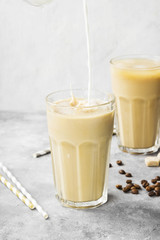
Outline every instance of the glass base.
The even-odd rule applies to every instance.
[[[149,154],[157,152],[160,146],[158,145],[152,146],[154,147],[146,148],[138,149],[134,148],[130,148],[123,146],[119,145],[120,150],[124,152],[126,152],[132,154],[142,154],[146,155],[144,154]]]
[[[95,208],[101,206],[101,205],[106,203],[108,199],[108,194],[105,195],[107,196],[102,196],[102,197],[95,201],[81,202],[74,202],[65,200],[61,198],[56,194],[55,197],[56,195],[56,197],[60,202],[63,206],[71,208],[80,209],[88,209]]]

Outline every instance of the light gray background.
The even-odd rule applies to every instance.
[[[54,197],[53,179],[50,154],[38,159],[32,158],[32,154],[49,146],[46,117],[44,113],[45,109],[45,96],[52,91],[68,88],[70,79],[72,80],[74,87],[87,87],[87,66],[86,43],[83,13],[82,0],[54,0],[49,4],[39,8],[31,6],[22,0],[0,0],[0,140],[0,159],[35,198],[49,214],[50,218],[46,221],[39,215],[38,211],[31,211],[3,185],[0,186],[0,240],[58,240],[98,240],[160,240],[160,226],[159,221],[160,215],[159,198],[149,198],[143,188],[138,196],[125,194],[115,188],[116,184],[125,184],[125,177],[118,173],[119,169],[115,161],[121,158],[124,163],[123,169],[133,174],[133,182],[139,183],[142,178],[149,180],[159,174],[159,168],[146,168],[144,161],[145,156],[135,156],[120,152],[117,146],[116,137],[113,136],[111,151],[111,162],[114,167],[110,169],[109,178],[109,201],[101,207],[96,209],[85,211],[63,208]],[[103,90],[111,91],[111,84],[109,72],[109,59],[117,55],[135,53],[141,53],[160,54],[160,0],[88,0],[93,72],[92,71],[93,87]],[[16,113],[21,111],[30,113]],[[0,174],[6,175],[0,170]]]
[[[69,88],[69,80],[71,79],[74,87],[87,87],[87,60],[86,43],[82,0],[54,0],[49,4],[39,7],[34,7],[22,0],[0,0],[0,110],[6,110],[30,112],[38,112],[45,111],[45,103],[44,99],[47,94],[53,91],[62,89]],[[109,59],[118,55],[136,53],[148,53],[158,55],[160,54],[160,2],[156,0],[143,0],[139,1],[135,0],[88,0],[91,46],[92,68],[92,86],[101,90],[111,91],[111,84],[109,70]]]

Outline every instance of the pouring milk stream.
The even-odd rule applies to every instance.
[[[90,45],[89,30],[88,15],[88,11],[87,0],[83,0],[83,5],[84,17],[85,27],[86,35],[87,51],[87,55],[88,61],[87,59],[88,65],[88,95],[87,104],[89,107],[90,103],[91,87],[91,61],[90,52],[91,54]],[[52,1],[53,0],[24,0],[26,1],[32,5],[35,6],[39,6],[43,5]],[[74,97],[72,89],[72,83],[70,79],[70,88],[71,100],[71,104],[75,105],[76,98]]]

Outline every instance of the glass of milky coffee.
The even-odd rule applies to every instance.
[[[114,115],[115,103],[113,94],[105,94],[99,91],[91,90],[90,94],[90,98],[88,101],[88,90],[72,90],[72,98],[69,90],[65,90],[63,91],[55,92],[48,95],[46,99],[47,105],[47,112],[48,126],[51,150],[54,182],[57,197],[62,204],[64,206],[76,208],[91,208],[99,206],[107,201],[107,193],[108,175],[110,148],[113,130]]]
[[[138,55],[128,56],[119,57],[115,58],[110,61],[111,65],[112,88],[115,95],[117,109],[116,112],[116,122],[117,130],[118,142],[120,149],[126,152],[138,154],[144,154],[153,152],[157,151],[160,146],[160,57],[146,56]]]

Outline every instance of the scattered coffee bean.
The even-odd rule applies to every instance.
[[[127,187],[125,187],[121,190],[123,190],[124,193],[125,191],[125,193],[129,191],[131,189]]]
[[[148,181],[144,179],[141,180],[141,183],[144,188],[145,188],[148,193],[148,196],[152,197],[155,196],[160,196],[160,176],[156,176],[155,178],[151,179],[151,181],[152,185],[150,185]],[[135,184],[131,182],[133,181],[129,179],[126,180],[127,185],[124,187],[121,186],[123,185],[117,184],[116,187],[117,189],[121,190],[125,193],[131,192],[133,194],[139,194],[139,189],[140,191],[141,187],[139,184]],[[122,169],[118,171],[120,172],[119,173],[124,175],[124,173],[126,177],[132,177],[132,174],[128,172],[127,173]],[[124,163],[120,160],[118,160],[116,161],[117,165],[122,166],[123,164]],[[112,165],[110,162],[109,167],[112,167]]]
[[[149,184],[148,182],[147,182],[145,182],[141,185],[145,188],[150,185]]]
[[[151,197],[155,195],[155,192],[153,191],[151,191],[147,194]]]
[[[160,196],[160,192],[155,192],[156,197],[157,196]]]
[[[136,184],[134,184],[134,187],[137,189],[141,189],[140,185]]]
[[[130,173],[126,173],[125,176],[128,177],[132,177],[132,174]]]
[[[149,192],[153,190],[151,186],[147,186],[146,189],[148,192]]]
[[[121,174],[125,174],[125,172],[122,168],[119,172]]]
[[[126,181],[127,184],[132,183],[132,180],[128,179]]]
[[[157,179],[152,179],[151,182],[155,184],[157,181]]]
[[[130,188],[134,185],[132,184],[127,184],[126,187],[130,189],[132,189]]]
[[[109,163],[109,168],[113,167],[111,163]]]
[[[138,194],[139,193],[138,189],[135,188],[131,190],[132,194]]]
[[[148,181],[146,180],[141,180],[141,184],[143,184],[144,183]]]
[[[119,164],[119,166],[123,165],[123,164],[121,160],[117,160],[116,162],[118,166]]]
[[[117,189],[122,190],[122,185],[116,185],[116,187]]]
[[[160,176],[156,176],[155,179],[158,181],[160,181]]]
[[[155,187],[155,191],[157,192],[160,192],[160,187]]]
[[[158,182],[154,185],[157,187],[160,187],[160,182]]]
[[[151,187],[153,191],[155,189],[155,185],[150,185],[150,189]]]

